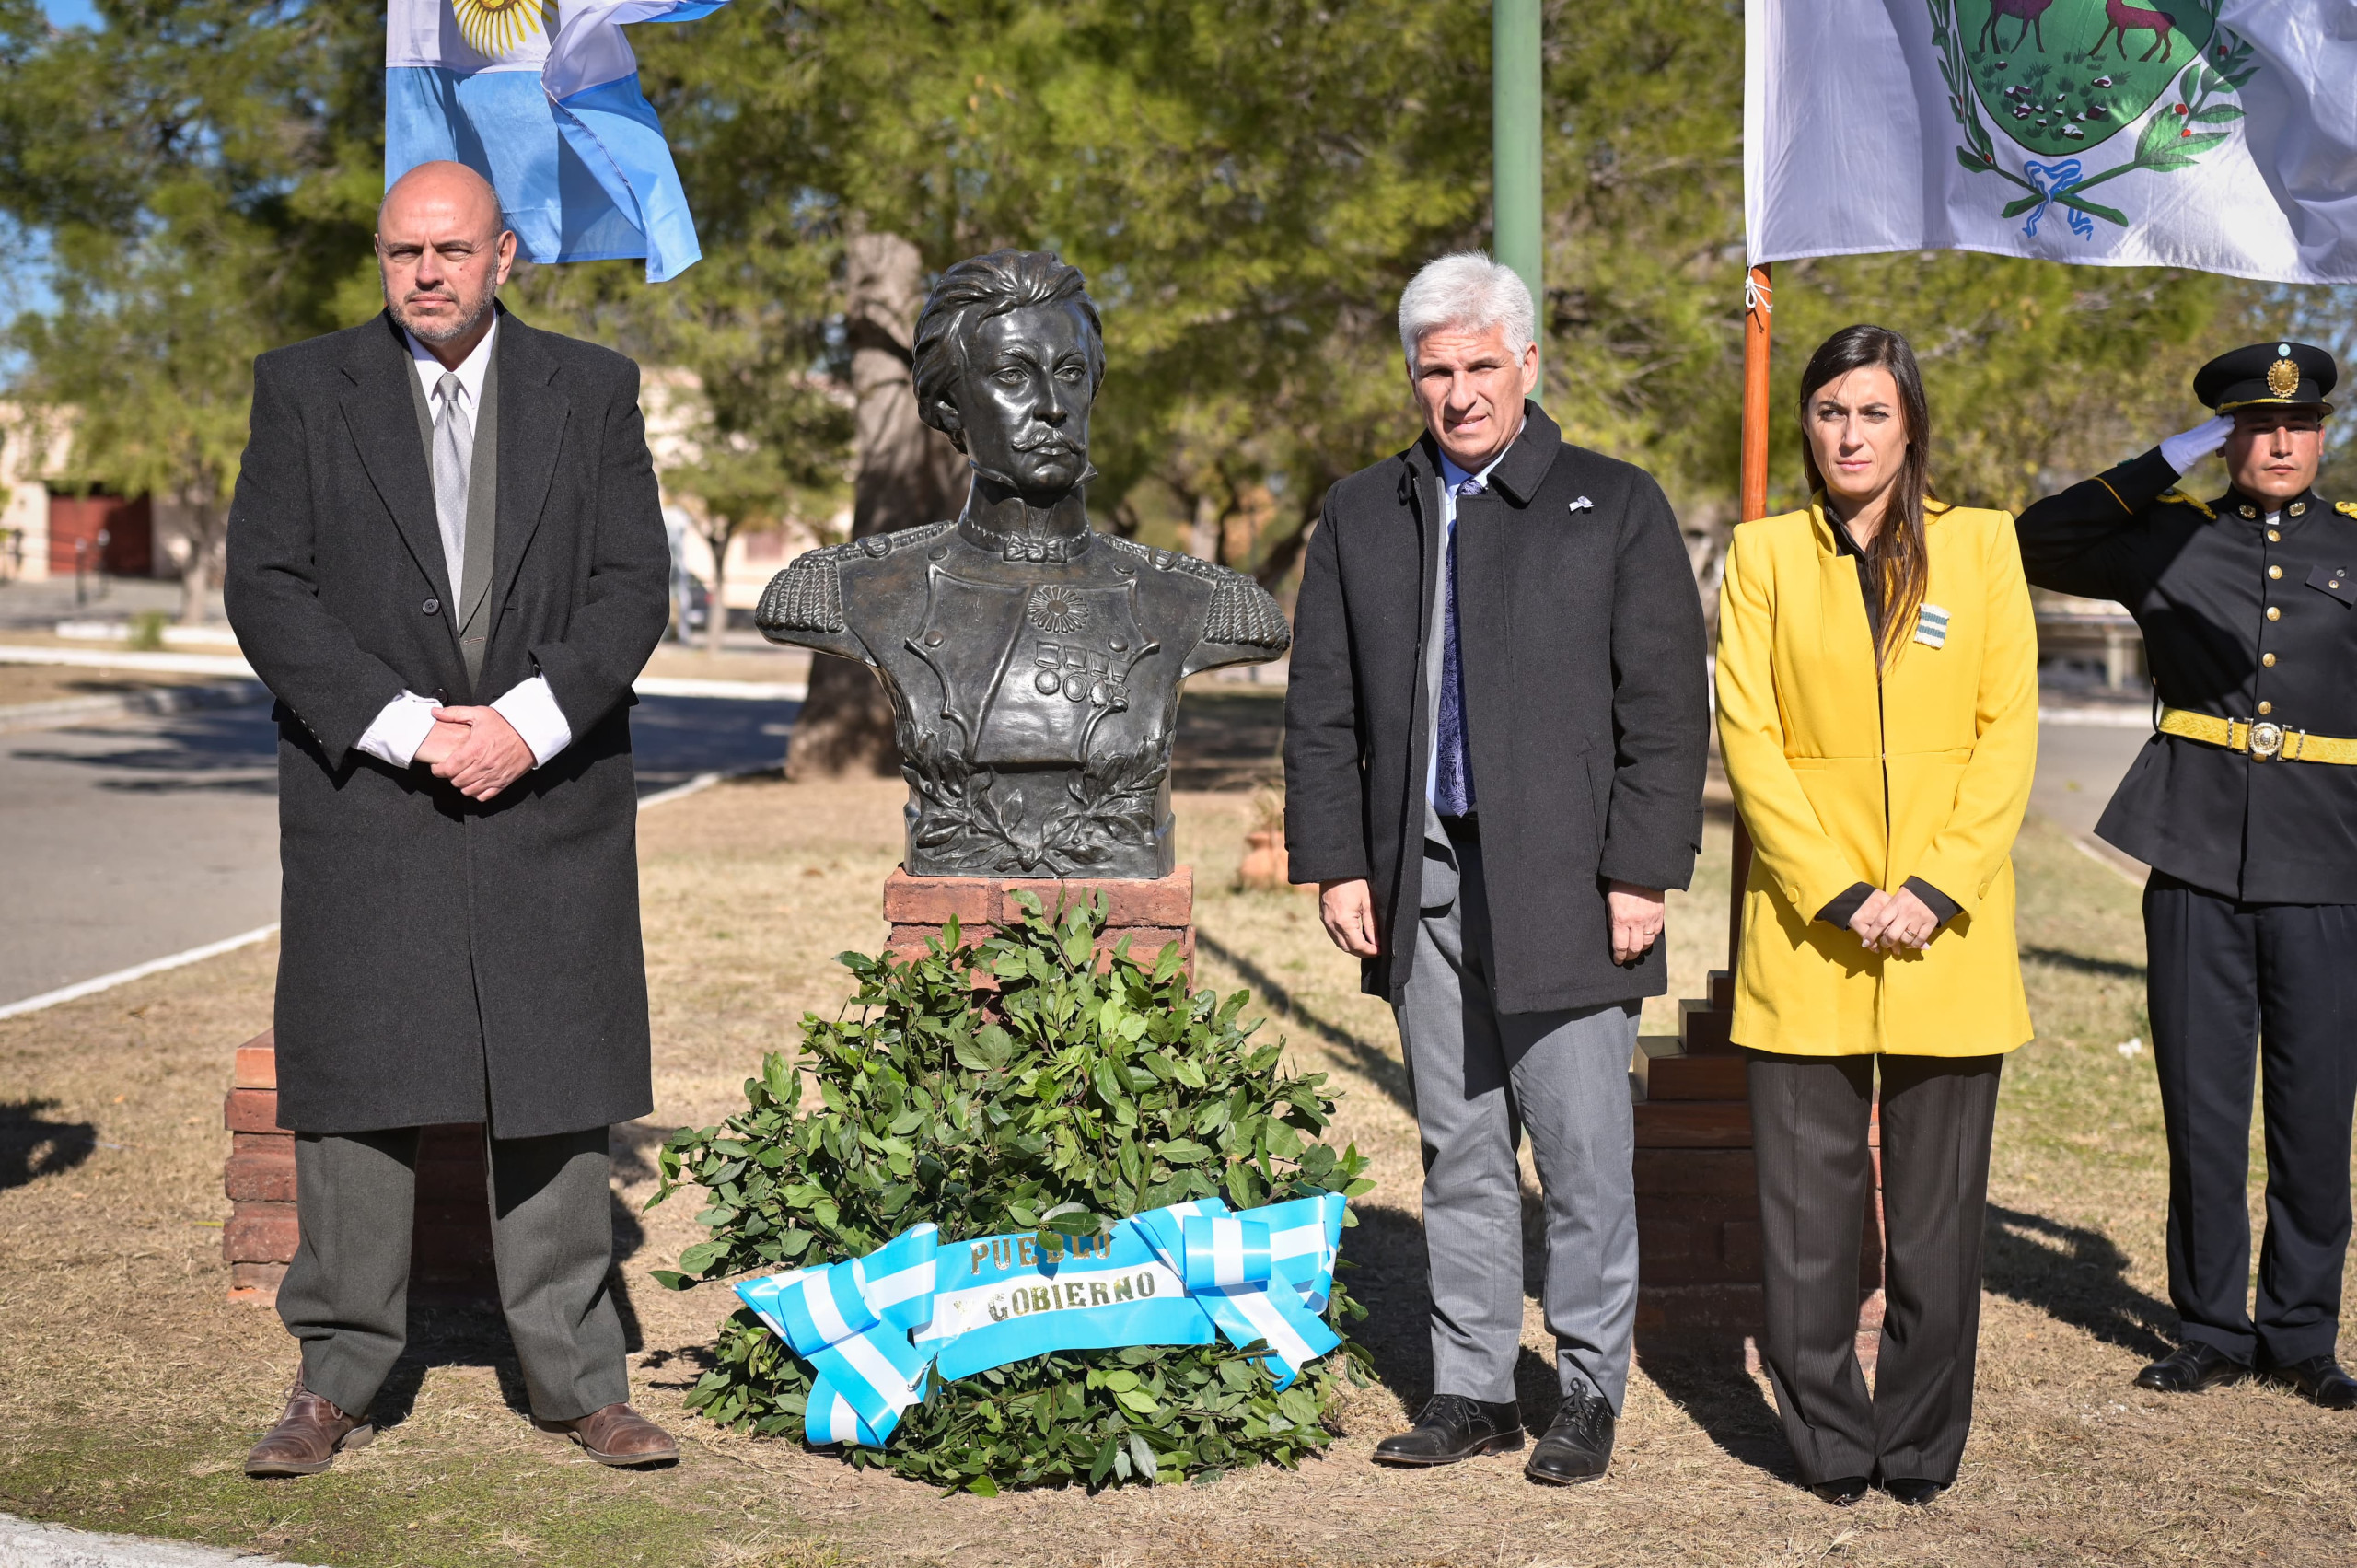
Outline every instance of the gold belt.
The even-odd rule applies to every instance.
[[[2161,732],[2243,753],[2258,761],[2276,760],[2357,765],[2357,740],[2318,736],[2301,730],[2291,730],[2274,722],[2231,719],[2165,706],[2158,726]]]

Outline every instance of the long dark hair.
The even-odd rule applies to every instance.
[[[1928,587],[1928,551],[1925,537],[1925,501],[1931,497],[1930,465],[1931,429],[1927,402],[1916,358],[1904,335],[1878,325],[1858,324],[1843,328],[1826,340],[1812,355],[1803,377],[1799,411],[1803,425],[1803,460],[1812,494],[1827,488],[1808,433],[1808,411],[1815,395],[1829,383],[1856,369],[1880,366],[1893,377],[1906,426],[1908,447],[1881,525],[1864,553],[1882,586],[1881,661],[1887,666],[1912,635],[1914,622]]]

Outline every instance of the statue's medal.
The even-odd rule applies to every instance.
[[[1159,649],[1141,633],[1136,613],[1134,578],[1101,585],[1044,581],[989,581],[969,578],[936,563],[928,573],[929,600],[924,621],[909,645],[934,671],[943,686],[942,718],[959,726],[970,762],[981,767],[1071,767],[1085,763],[1091,737],[1100,723],[1130,706],[1130,674],[1139,660]]]

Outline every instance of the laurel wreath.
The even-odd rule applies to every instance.
[[[1927,0],[1951,109],[1967,144],[1957,149],[1958,163],[1973,173],[1992,173],[2029,192],[2004,206],[2001,215],[2011,219],[2048,201],[2126,227],[2129,220],[2121,211],[2084,198],[2087,190],[2138,169],[2166,173],[2188,168],[2230,137],[2224,130],[2196,130],[2197,126],[2222,126],[2245,117],[2238,103],[2212,101],[2238,90],[2257,70],[2250,42],[2213,23],[2212,41],[2178,78],[2173,103],[2165,94],[2140,132],[2133,156],[2127,161],[2075,182],[2067,191],[2046,191],[1997,163],[1993,140],[1981,118],[1956,18],[1956,0]]]

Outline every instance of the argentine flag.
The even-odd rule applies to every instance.
[[[465,163],[490,179],[524,253],[539,263],[644,257],[650,283],[672,279],[702,256],[691,214],[660,124],[642,92],[622,23],[695,20],[717,9],[726,0],[389,0],[387,41],[387,185],[421,163],[445,159]]]

